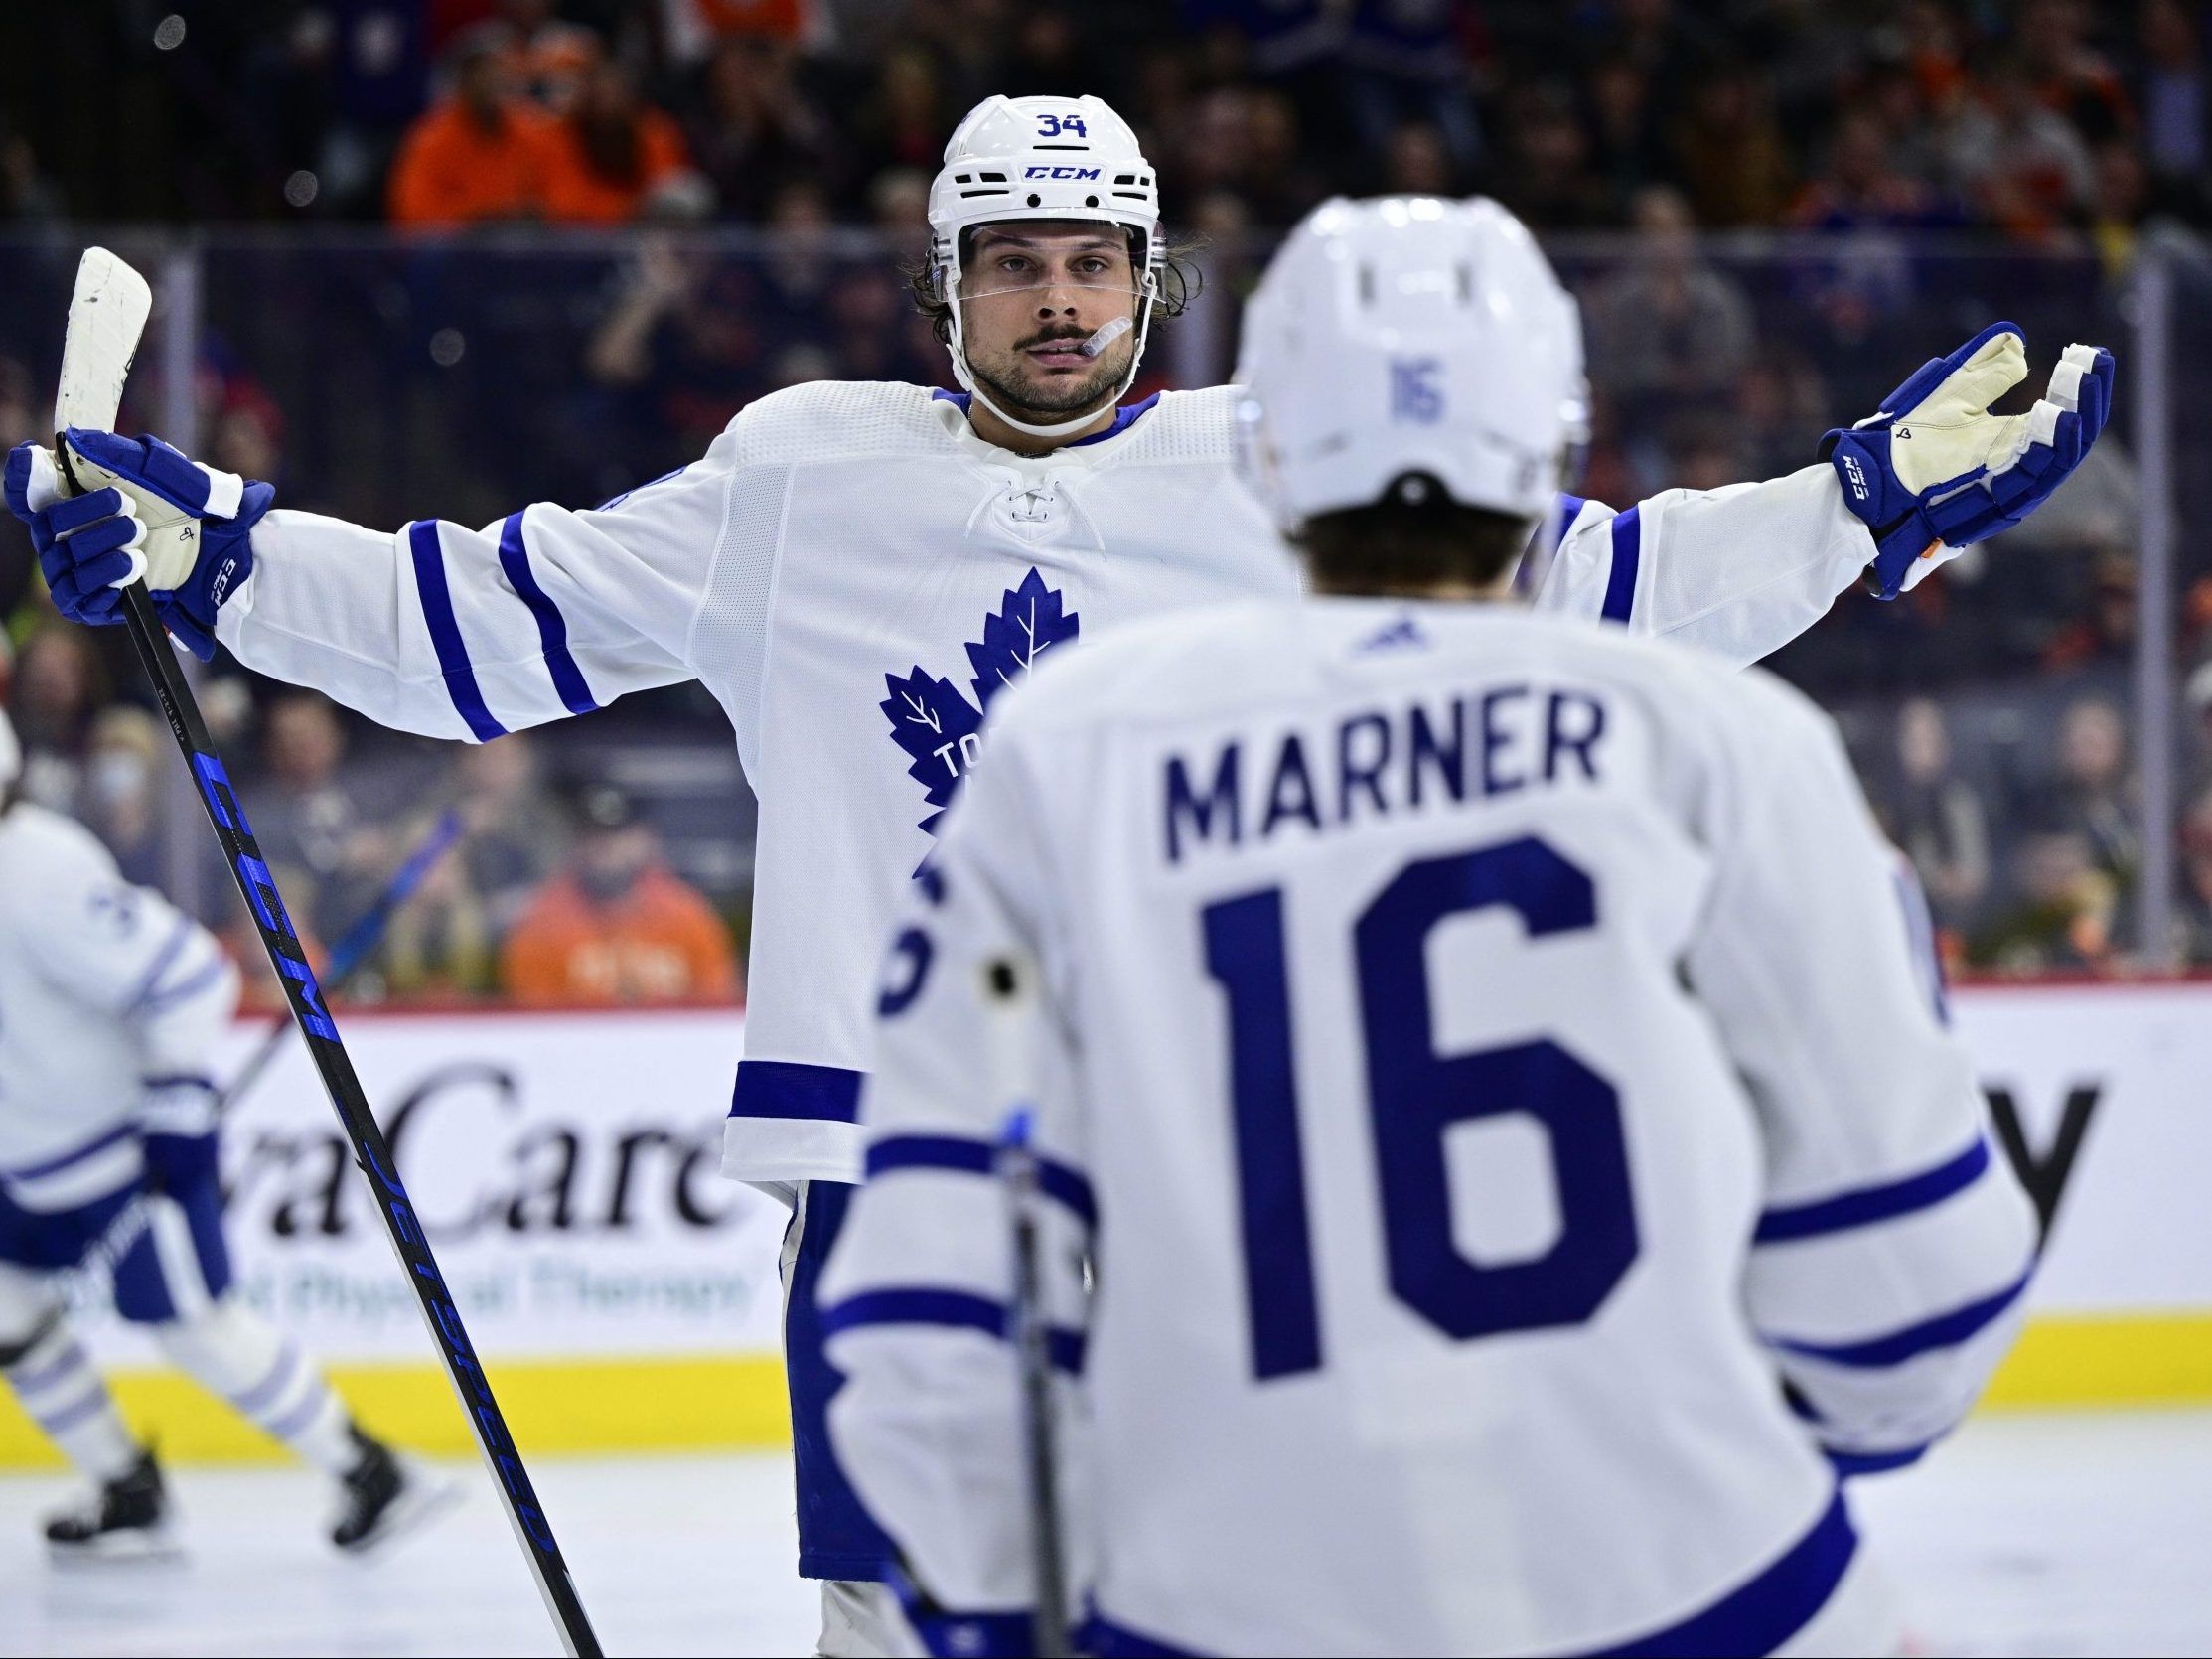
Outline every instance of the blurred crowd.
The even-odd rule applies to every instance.
[[[250,806],[257,838],[319,971],[366,916],[368,948],[336,986],[357,1000],[465,1001],[493,997],[536,1007],[734,1001],[742,995],[742,971],[732,926],[710,897],[672,868],[655,825],[628,792],[601,776],[549,777],[536,741],[528,733],[484,746],[423,745],[417,752],[352,757],[349,718],[319,694],[279,687],[254,700],[240,678],[203,685],[204,710]],[[257,940],[220,866],[196,857],[190,890],[178,890],[162,815],[192,812],[194,801],[163,789],[177,766],[168,735],[144,706],[109,696],[102,641],[80,629],[52,623],[35,629],[0,683],[26,752],[23,798],[77,817],[102,836],[130,880],[166,887],[191,908],[220,923],[236,958],[260,975],[259,1000],[281,1007],[281,997],[260,967]]]
[[[2069,339],[2113,343],[2128,382],[2142,248],[2191,250],[2212,213],[2212,115],[2200,8],[2173,0],[251,0],[0,10],[0,280],[26,297],[0,318],[0,445],[38,432],[76,221],[168,221],[195,226],[200,299],[191,385],[150,353],[132,380],[137,425],[188,407],[196,455],[278,486],[280,500],[386,527],[431,514],[483,524],[533,498],[587,506],[693,459],[746,401],[821,377],[945,382],[945,357],[910,304],[897,263],[921,251],[927,184],[954,121],[985,92],[1097,91],[1124,110],[1158,164],[1171,231],[1194,232],[1207,298],[1155,338],[1139,392],[1228,377],[1236,308],[1281,226],[1330,191],[1489,191],[1537,226],[1583,306],[1595,395],[1583,493],[1614,503],[1795,471],[1825,428],[1866,415],[1908,371],[1999,315],[2020,321],[2039,366]],[[2050,509],[1891,606],[1851,596],[1773,664],[1839,713],[1877,811],[1923,874],[1954,967],[2107,973],[2167,952],[2212,967],[2212,550],[2184,494],[2178,550],[2178,941],[2138,939],[2134,898],[2146,843],[2137,710],[2138,483],[2127,414]],[[467,751],[395,737],[220,663],[206,685],[309,930],[335,941],[449,809],[465,828],[353,986],[356,994],[626,1001],[734,995],[748,911],[750,809],[718,710],[694,691],[656,692],[564,729]],[[140,877],[164,876],[164,746],[119,645],[54,623],[16,526],[0,522],[0,601],[36,795],[93,822]],[[2202,258],[2176,306],[2176,385],[2212,382]],[[2212,433],[2174,423],[2175,474],[2212,470]],[[207,913],[231,913],[217,872],[203,869]]]
[[[952,124],[991,91],[1104,94],[1133,120],[1185,222],[1216,235],[1249,225],[1282,226],[1330,190],[1488,191],[1548,229],[1625,227],[1644,186],[1674,185],[1700,226],[1989,226],[2016,239],[2079,239],[2117,257],[2151,216],[2202,222],[2211,118],[2197,8],[2179,0],[1871,0],[1845,7],[1795,0],[135,0],[108,6],[9,9],[0,45],[0,217],[389,220],[425,228],[518,220],[601,226],[651,217],[774,223],[794,191],[836,220],[909,227]]]

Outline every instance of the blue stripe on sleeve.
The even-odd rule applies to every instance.
[[[565,621],[555,601],[541,588],[532,571],[523,530],[523,514],[517,511],[503,522],[500,543],[500,560],[510,581],[531,611],[536,622],[546,667],[565,707],[572,714],[588,713],[599,707],[567,644]]]
[[[139,1000],[138,1012],[155,1012],[196,996],[221,980],[229,971],[228,961],[219,953],[200,968],[175,983],[150,992]]]
[[[856,1328],[884,1325],[922,1325],[974,1330],[1004,1341],[1010,1323],[1008,1309],[999,1302],[968,1292],[926,1286],[903,1286],[860,1292],[826,1309],[820,1318],[825,1338]],[[1054,1368],[1080,1375],[1084,1364],[1085,1333],[1054,1326],[1047,1331],[1048,1351]]]
[[[1895,1366],[1930,1350],[1962,1344],[2000,1316],[2023,1294],[2032,1274],[2032,1267],[2012,1284],[1994,1294],[1911,1326],[1876,1337],[1841,1344],[1823,1344],[1768,1338],[1770,1346],[1789,1353],[1853,1369],[1874,1369]]]
[[[1988,1141],[1979,1134],[1968,1148],[1941,1164],[1912,1176],[1840,1194],[1822,1200],[1768,1209],[1759,1217],[1754,1234],[1755,1245],[1805,1239],[1877,1223],[1935,1206],[1977,1181],[1991,1164]]]
[[[1611,542],[1612,556],[1601,614],[1601,619],[1625,625],[1630,621],[1635,598],[1640,560],[1641,522],[1639,508],[1632,508],[1611,520]]]
[[[954,1171],[989,1176],[996,1171],[996,1148],[987,1141],[954,1135],[900,1135],[879,1139],[867,1150],[865,1171],[869,1178],[892,1171],[917,1168]],[[1090,1181],[1073,1167],[1041,1156],[1038,1160],[1039,1185],[1043,1191],[1078,1215],[1087,1225],[1096,1227],[1098,1219],[1096,1196]]]
[[[457,621],[446,576],[437,522],[419,520],[408,527],[408,537],[421,607],[449,696],[478,742],[504,735],[507,729],[491,714],[481,692]]]
[[[196,926],[190,917],[180,915],[125,1002],[121,1011],[125,1017],[134,1014],[148,998],[154,994],[157,986],[193,936]]]
[[[136,1134],[137,1131],[133,1125],[126,1123],[103,1132],[90,1140],[37,1163],[8,1169],[3,1172],[8,1178],[23,1181],[42,1179],[102,1152],[111,1146]]]
[[[864,1074],[857,1071],[803,1063],[745,1059],[738,1066],[729,1117],[855,1123]]]

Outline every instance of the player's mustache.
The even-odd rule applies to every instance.
[[[1081,342],[1089,338],[1096,331],[1084,329],[1073,325],[1057,325],[1018,343],[1015,350],[1026,351],[1047,344],[1059,341]]]

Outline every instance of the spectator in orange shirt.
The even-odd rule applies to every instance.
[[[611,225],[633,221],[654,199],[690,175],[688,153],[678,125],[671,116],[643,102],[630,73],[617,63],[603,61],[586,75],[570,112],[557,123],[546,201],[547,218],[562,224]]]
[[[515,94],[556,114],[567,112],[591,68],[605,56],[600,37],[590,27],[558,19],[553,0],[501,0],[497,18],[480,26],[485,38],[499,55]]]
[[[481,39],[460,50],[453,91],[418,118],[402,140],[388,184],[388,209],[393,223],[417,228],[451,228],[476,223],[537,217],[544,213],[556,147],[556,124],[550,117],[510,95],[509,75],[500,59]]]
[[[502,980],[510,996],[522,1003],[630,1004],[702,999],[734,1000],[740,993],[740,974],[726,929],[705,898],[664,866],[656,833],[618,789],[593,785],[580,796],[578,839],[568,869],[552,878],[530,901],[502,949]]]

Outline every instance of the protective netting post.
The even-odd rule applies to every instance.
[[[2140,486],[2136,673],[2138,754],[2141,780],[2142,855],[2137,886],[2137,922],[2142,960],[2154,969],[2173,966],[2175,950],[2176,807],[2175,770],[2174,601],[2171,467],[2170,395],[2172,268],[2169,249],[2153,243],[2143,248],[2137,290],[2135,351],[2125,373],[2136,388],[2135,419]]]
[[[184,243],[171,248],[160,260],[158,276],[160,403],[152,412],[158,434],[191,456],[200,453],[196,383],[201,320],[201,251],[196,243]],[[189,774],[179,766],[159,767],[162,883],[174,902],[189,913],[199,915],[204,908],[207,835],[199,827],[200,805]],[[187,653],[183,659],[188,683],[199,689],[200,664]],[[202,916],[203,921],[216,922],[221,918]]]

